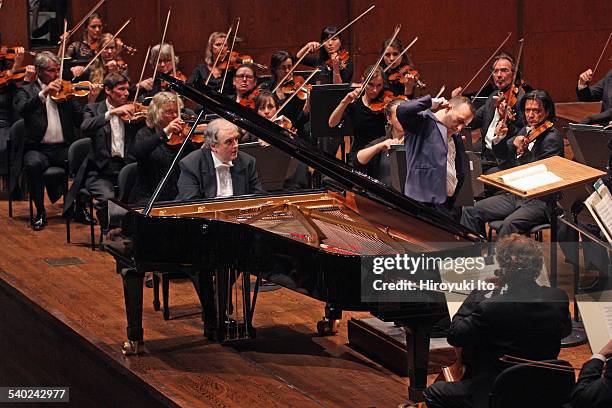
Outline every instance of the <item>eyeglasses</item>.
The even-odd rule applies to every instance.
[[[236,78],[240,80],[253,80],[255,77],[252,75],[242,74],[244,75],[237,75]]]

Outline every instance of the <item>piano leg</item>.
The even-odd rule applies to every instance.
[[[406,336],[406,342],[408,354],[408,372],[410,382],[408,396],[412,401],[419,402],[423,402],[423,392],[427,385],[427,377],[429,356],[430,336],[432,323],[407,323],[399,322],[405,328]]]
[[[143,330],[142,323],[143,297],[143,288],[144,272],[139,272],[136,268],[124,267],[117,265],[118,273],[122,275],[127,321],[127,335],[128,341],[123,343],[122,352],[126,355],[140,354],[144,352]]]
[[[334,305],[329,303],[327,303],[325,307],[325,315],[322,320],[317,322],[317,331],[319,335],[323,336],[336,334],[338,331],[339,322],[342,317],[342,310]]]
[[[215,304],[215,293],[213,285],[213,277],[209,270],[194,270],[189,274],[199,298],[202,310],[202,316],[204,336],[210,340],[215,341],[217,340],[217,320]]]

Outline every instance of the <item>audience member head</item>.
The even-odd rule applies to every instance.
[[[508,286],[518,285],[535,282],[541,272],[543,261],[542,251],[537,242],[527,237],[517,234],[511,234],[501,239],[496,245],[496,259],[500,268],[499,273],[501,285],[508,284]]]

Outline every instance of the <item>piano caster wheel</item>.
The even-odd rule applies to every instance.
[[[333,335],[338,332],[339,320],[335,319],[331,320],[326,318],[324,318],[317,322],[317,331],[320,336],[324,336]]]
[[[144,353],[145,351],[144,346],[144,342],[142,341],[133,341],[127,340],[129,341],[124,342],[122,346],[122,353],[126,356],[134,355],[138,355]]]

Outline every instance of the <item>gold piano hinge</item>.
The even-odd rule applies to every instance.
[[[200,213],[206,212],[206,206],[198,206],[197,208],[197,212]]]
[[[167,210],[159,210],[158,215],[159,216],[166,216],[167,214]]]

